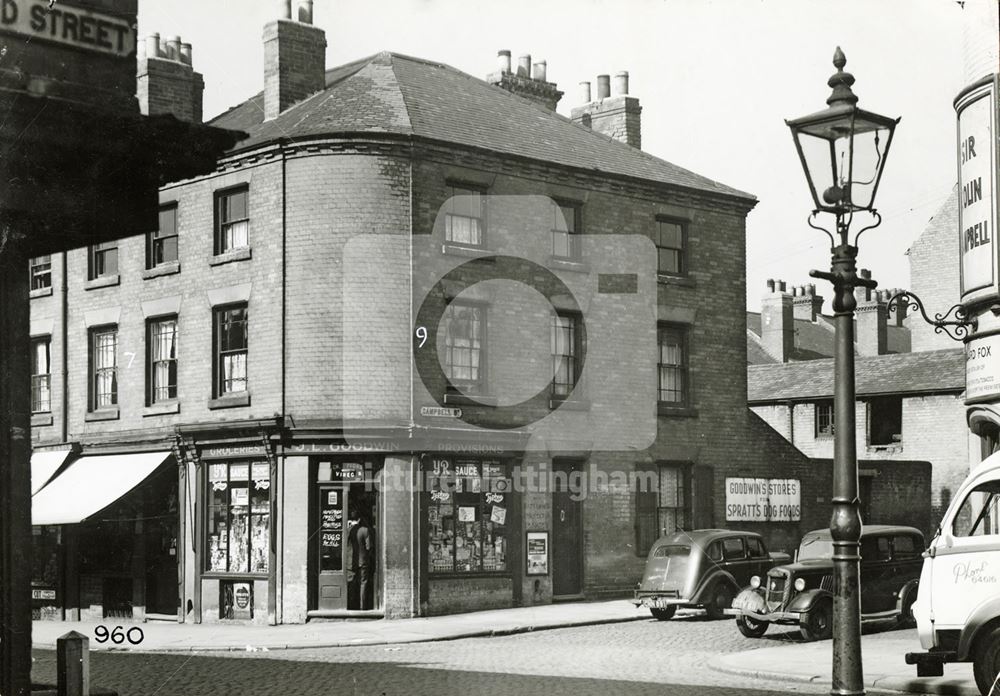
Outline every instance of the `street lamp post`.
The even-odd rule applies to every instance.
[[[855,78],[844,70],[846,58],[838,46],[833,62],[838,71],[827,81],[832,90],[826,110],[788,121],[815,205],[808,225],[829,235],[831,243],[831,271],[810,271],[811,276],[831,281],[834,291],[832,304],[835,318],[835,430],[831,532],[833,543],[834,576],[832,622],[833,651],[831,695],[843,696],[864,694],[861,654],[859,547],[862,523],[858,507],[858,475],[855,428],[854,312],[856,307],[855,288],[876,288],[876,282],[856,274],[857,240],[861,233],[878,226],[882,220],[873,205],[896,124],[900,121],[861,110],[851,89]],[[834,215],[836,228],[832,232],[816,224],[814,219],[820,212]],[[855,213],[867,214],[869,224],[850,238]]]

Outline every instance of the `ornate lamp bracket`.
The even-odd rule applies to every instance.
[[[935,327],[935,333],[946,333],[952,340],[963,341],[968,338],[970,331],[975,332],[979,326],[977,318],[969,316],[965,308],[959,304],[953,306],[944,313],[935,313],[933,321],[928,315],[921,300],[911,292],[904,291],[895,294],[888,301],[888,313],[907,308],[911,310],[919,310],[925,322]]]

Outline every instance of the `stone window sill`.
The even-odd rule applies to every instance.
[[[694,418],[698,417],[698,410],[692,407],[679,406],[666,402],[658,402],[657,407],[658,415],[670,417],[679,417]]]
[[[175,274],[180,272],[180,265],[179,261],[173,261],[160,264],[152,268],[142,270],[142,278],[146,280],[162,276]]]
[[[444,396],[444,403],[448,404],[487,407],[489,408],[498,406],[498,401],[497,397],[488,395],[468,395],[456,392],[447,392]]]
[[[89,422],[96,421],[100,421],[115,420],[119,419],[119,407],[115,406],[116,407],[108,407],[86,413],[85,417],[85,421]]]
[[[250,246],[235,249],[218,254],[212,257],[209,261],[211,266],[215,266],[238,261],[248,260],[252,258],[252,251]]]
[[[662,284],[679,286],[682,287],[695,287],[696,284],[694,279],[689,276],[681,276],[658,273],[657,278],[658,282]]]
[[[446,243],[442,245],[442,253],[470,258],[480,258],[494,255],[493,251],[483,247],[469,246],[450,243]]]
[[[30,423],[31,427],[36,427],[51,426],[53,423],[53,417],[51,413],[41,412],[39,413],[33,413],[31,416],[31,421]]]
[[[179,413],[180,409],[179,401],[173,400],[153,404],[144,408],[143,413],[144,417],[173,414]]]
[[[29,298],[33,299],[41,297],[51,296],[53,293],[52,286],[41,288],[29,291]]]
[[[84,288],[86,290],[91,290],[119,285],[120,281],[120,274],[114,274],[91,279],[86,282]]]
[[[865,450],[869,453],[889,453],[891,454],[903,452],[903,443],[897,443],[890,445],[868,445]]]
[[[591,407],[591,402],[587,399],[564,399],[554,398],[549,400],[549,408],[553,410],[558,409],[570,411],[589,411]]]
[[[591,270],[590,264],[580,260],[569,258],[551,256],[548,261],[548,265],[553,268],[577,272],[587,273]]]
[[[226,395],[209,400],[208,405],[208,409],[219,409],[249,406],[251,400],[249,391]]]

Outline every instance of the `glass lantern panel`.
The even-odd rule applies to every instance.
[[[823,138],[817,137],[804,132],[798,132],[797,137],[804,166],[807,170],[807,174],[811,188],[811,192],[817,204],[823,206],[828,205],[823,199],[823,193],[835,183],[833,166],[831,159],[831,147],[830,142]]]
[[[875,193],[884,164],[890,134],[888,128],[879,128],[856,133],[854,137],[853,171],[850,184],[850,200],[855,209],[866,209],[873,205]]]

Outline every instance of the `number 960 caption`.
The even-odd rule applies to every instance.
[[[97,642],[103,644],[109,640],[113,643],[117,645],[123,644],[126,640],[133,645],[137,645],[143,642],[144,636],[142,629],[137,626],[133,626],[126,631],[120,626],[116,626],[110,631],[105,625],[100,625],[95,628],[94,634]]]

